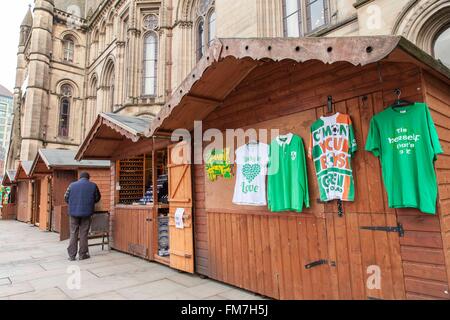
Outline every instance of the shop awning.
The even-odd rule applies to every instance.
[[[110,161],[102,160],[87,160],[79,161],[75,160],[76,152],[72,150],[50,149],[40,149],[33,163],[31,171],[32,176],[49,174],[58,169],[61,170],[76,170],[84,168],[110,168]]]
[[[148,129],[149,121],[141,118],[125,116],[109,113],[103,113],[98,116],[94,124],[78,151],[76,157],[77,160],[84,159],[111,159],[119,146],[127,142],[137,143],[144,135],[145,130]]]
[[[145,137],[144,134],[148,129],[151,122],[147,119],[120,115],[108,113],[106,114],[100,114],[78,151],[75,158],[78,160],[85,159],[117,159],[135,156],[146,152],[152,150],[154,141]]]
[[[15,182],[16,170],[7,170],[3,178],[2,183],[3,186],[10,186],[14,184],[15,184]]]
[[[30,176],[33,163],[33,161],[22,161],[21,163],[20,161],[16,174],[15,179],[16,181],[25,180],[31,179],[31,176]]]
[[[167,134],[178,128],[193,130],[194,120],[202,120],[224,101],[227,96],[241,85],[245,86],[251,79],[252,74],[257,72],[259,76],[270,76],[270,71],[275,62],[279,62],[279,68],[289,68],[289,63],[312,63],[318,61],[327,64],[346,62],[356,66],[363,66],[382,61],[411,63],[416,64],[448,82],[450,78],[450,70],[445,66],[404,38],[399,36],[375,36],[371,37],[305,38],[221,39],[215,40],[205,55],[173,94],[170,100],[163,108],[146,131],[145,136],[150,137],[156,134]]]

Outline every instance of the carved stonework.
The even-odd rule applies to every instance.
[[[191,29],[193,26],[193,22],[191,21],[177,21],[176,25],[178,25],[181,27],[179,28],[187,29]]]
[[[147,30],[157,30],[159,27],[159,19],[157,15],[153,14],[148,14],[150,15],[146,15],[143,20],[143,27]]]

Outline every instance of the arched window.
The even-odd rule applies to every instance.
[[[208,22],[208,46],[210,46],[212,42],[215,38],[216,34],[216,14],[214,10],[213,10],[209,13]]]
[[[110,102],[110,106],[109,106],[111,111],[114,111],[115,109],[114,98],[115,100],[115,73],[113,72],[109,81],[110,85],[110,96],[109,100]]]
[[[439,33],[435,40],[433,49],[434,57],[439,60],[448,67],[450,68],[450,26],[446,26],[448,27],[443,31]]]
[[[203,56],[205,47],[204,43],[204,34],[205,36],[204,27],[204,23],[203,19],[200,19],[198,23],[197,32],[197,60],[200,60]]]
[[[91,62],[92,62],[97,58],[99,49],[99,31],[97,30],[96,29],[92,36],[91,49]]]
[[[59,126],[58,135],[65,138],[69,136],[70,112],[72,95],[72,87],[66,84],[61,87],[60,112],[59,110]]]
[[[100,109],[104,112],[114,112],[116,103],[115,105],[116,100],[115,93],[115,65],[113,59],[108,59],[105,65],[103,73],[101,77],[101,81],[100,85],[102,86],[103,96],[103,103]]]
[[[214,39],[216,35],[216,15],[214,9],[214,0],[198,0],[197,5],[197,16],[196,39],[196,52],[197,60],[201,59],[205,53],[206,50]]]
[[[98,91],[97,93],[98,87],[98,82],[97,77],[95,74],[91,79],[89,93],[89,99],[88,101],[89,111],[87,111],[87,117],[89,117],[88,123],[88,127],[90,127],[94,122],[97,116],[97,97]]]
[[[150,96],[156,95],[157,73],[158,40],[156,32],[150,32],[145,36],[144,43],[144,62],[143,60],[144,68],[143,91],[143,95]]]
[[[63,50],[64,48],[63,56],[63,60],[69,62],[74,62],[74,55],[75,45],[74,40],[70,37],[65,37],[63,41]]]

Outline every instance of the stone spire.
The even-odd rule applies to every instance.
[[[29,34],[30,34],[33,23],[33,17],[31,9],[31,4],[21,24],[20,29],[20,35],[19,46],[24,46],[26,41],[27,41]]]
[[[21,27],[29,27],[31,28],[33,24],[33,17],[31,9],[31,5],[29,5],[29,8],[21,24]]]

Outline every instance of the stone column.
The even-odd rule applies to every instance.
[[[52,38],[54,11],[54,7],[53,0],[35,0],[34,17],[30,47],[30,53],[28,70],[29,80],[25,102],[22,136],[21,161],[33,160],[37,153],[38,149],[45,145],[47,130],[47,123],[49,103],[50,77],[50,59],[51,61],[50,53],[52,50]]]

